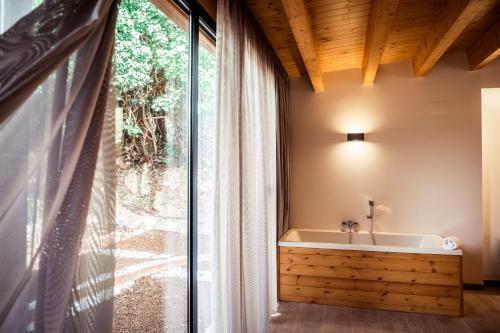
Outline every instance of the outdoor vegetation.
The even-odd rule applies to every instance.
[[[116,133],[118,152],[118,176],[116,218],[116,261],[113,331],[118,332],[185,332],[187,313],[187,203],[189,142],[188,92],[189,42],[187,29],[188,17],[178,13],[172,19],[147,0],[121,0],[116,27],[116,38],[114,54],[114,85],[116,96]],[[215,71],[215,47],[209,43],[207,38],[200,38],[199,59],[198,148],[198,209],[200,213],[198,225],[199,255],[199,303],[205,310],[199,312],[199,331],[209,330],[209,315],[210,276],[210,228],[214,149]]]
[[[136,205],[151,212],[155,211],[155,192],[160,188],[162,175],[170,168],[183,168],[187,162],[187,136],[188,120],[186,107],[189,54],[188,49],[189,45],[188,34],[157,8],[149,0],[122,0],[120,7],[120,13],[117,20],[114,62],[115,70],[115,82],[119,120],[122,132],[117,134],[121,137],[122,159],[121,167],[125,170],[132,170],[140,175],[147,176],[149,190],[144,195],[144,205]],[[202,120],[212,113],[214,96],[215,58],[208,48],[200,48],[199,57],[199,69],[200,93],[199,116]],[[209,135],[210,128],[200,126],[200,138]],[[199,162],[202,168],[207,162],[202,158]],[[212,125],[200,120],[201,125]],[[140,185],[145,182],[136,182]]]

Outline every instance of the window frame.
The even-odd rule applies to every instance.
[[[188,295],[187,308],[187,318],[188,332],[193,333],[198,332],[198,281],[197,279],[198,271],[198,190],[197,186],[198,182],[198,97],[199,49],[200,45],[199,40],[199,36],[200,32],[204,32],[215,44],[216,38],[216,23],[196,0],[170,0],[189,16],[189,76],[188,99],[189,118],[188,135],[188,222],[188,262],[187,291]]]

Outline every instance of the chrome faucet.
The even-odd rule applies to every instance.
[[[341,227],[342,232],[349,232],[356,231],[356,233],[359,229],[359,223],[351,220],[347,220],[349,221],[343,221],[342,224],[342,229]]]
[[[353,231],[357,232],[359,229],[359,223],[351,220],[347,220],[349,221],[343,221],[341,227],[341,231],[344,232],[349,232],[349,244],[352,244],[352,231]]]

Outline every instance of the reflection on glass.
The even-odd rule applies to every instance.
[[[117,140],[120,150],[118,166],[116,249],[116,271],[113,331],[118,332],[183,332],[187,330],[187,205],[188,173],[188,88],[189,40],[187,29],[188,17],[174,5],[167,1],[158,2],[159,8],[147,0],[121,0],[116,29],[116,39],[114,59],[115,72]]]
[[[199,332],[209,332],[211,322],[210,318],[211,266],[210,262],[212,249],[213,220],[214,214],[213,208],[214,202],[214,181],[215,147],[216,69],[215,43],[200,30],[198,85],[199,94],[198,113],[198,326]]]

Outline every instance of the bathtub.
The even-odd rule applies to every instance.
[[[431,248],[421,248],[420,243],[425,235],[415,234],[374,233],[375,245],[370,234],[366,232],[348,233],[343,232],[300,229],[291,229],[278,241],[279,253],[279,300],[284,301],[300,302],[355,307],[456,316],[463,316],[462,259],[462,250],[443,250],[438,243]]]
[[[291,229],[278,241],[278,246],[314,248],[328,249],[351,250],[388,252],[418,253],[427,254],[456,255],[462,255],[462,250],[446,250],[442,249],[441,244],[436,244],[434,248],[421,248],[420,244],[425,234],[413,234],[391,233],[375,232],[374,235],[376,245],[374,245],[371,236],[368,232],[354,232],[350,235],[348,232],[306,229]]]

